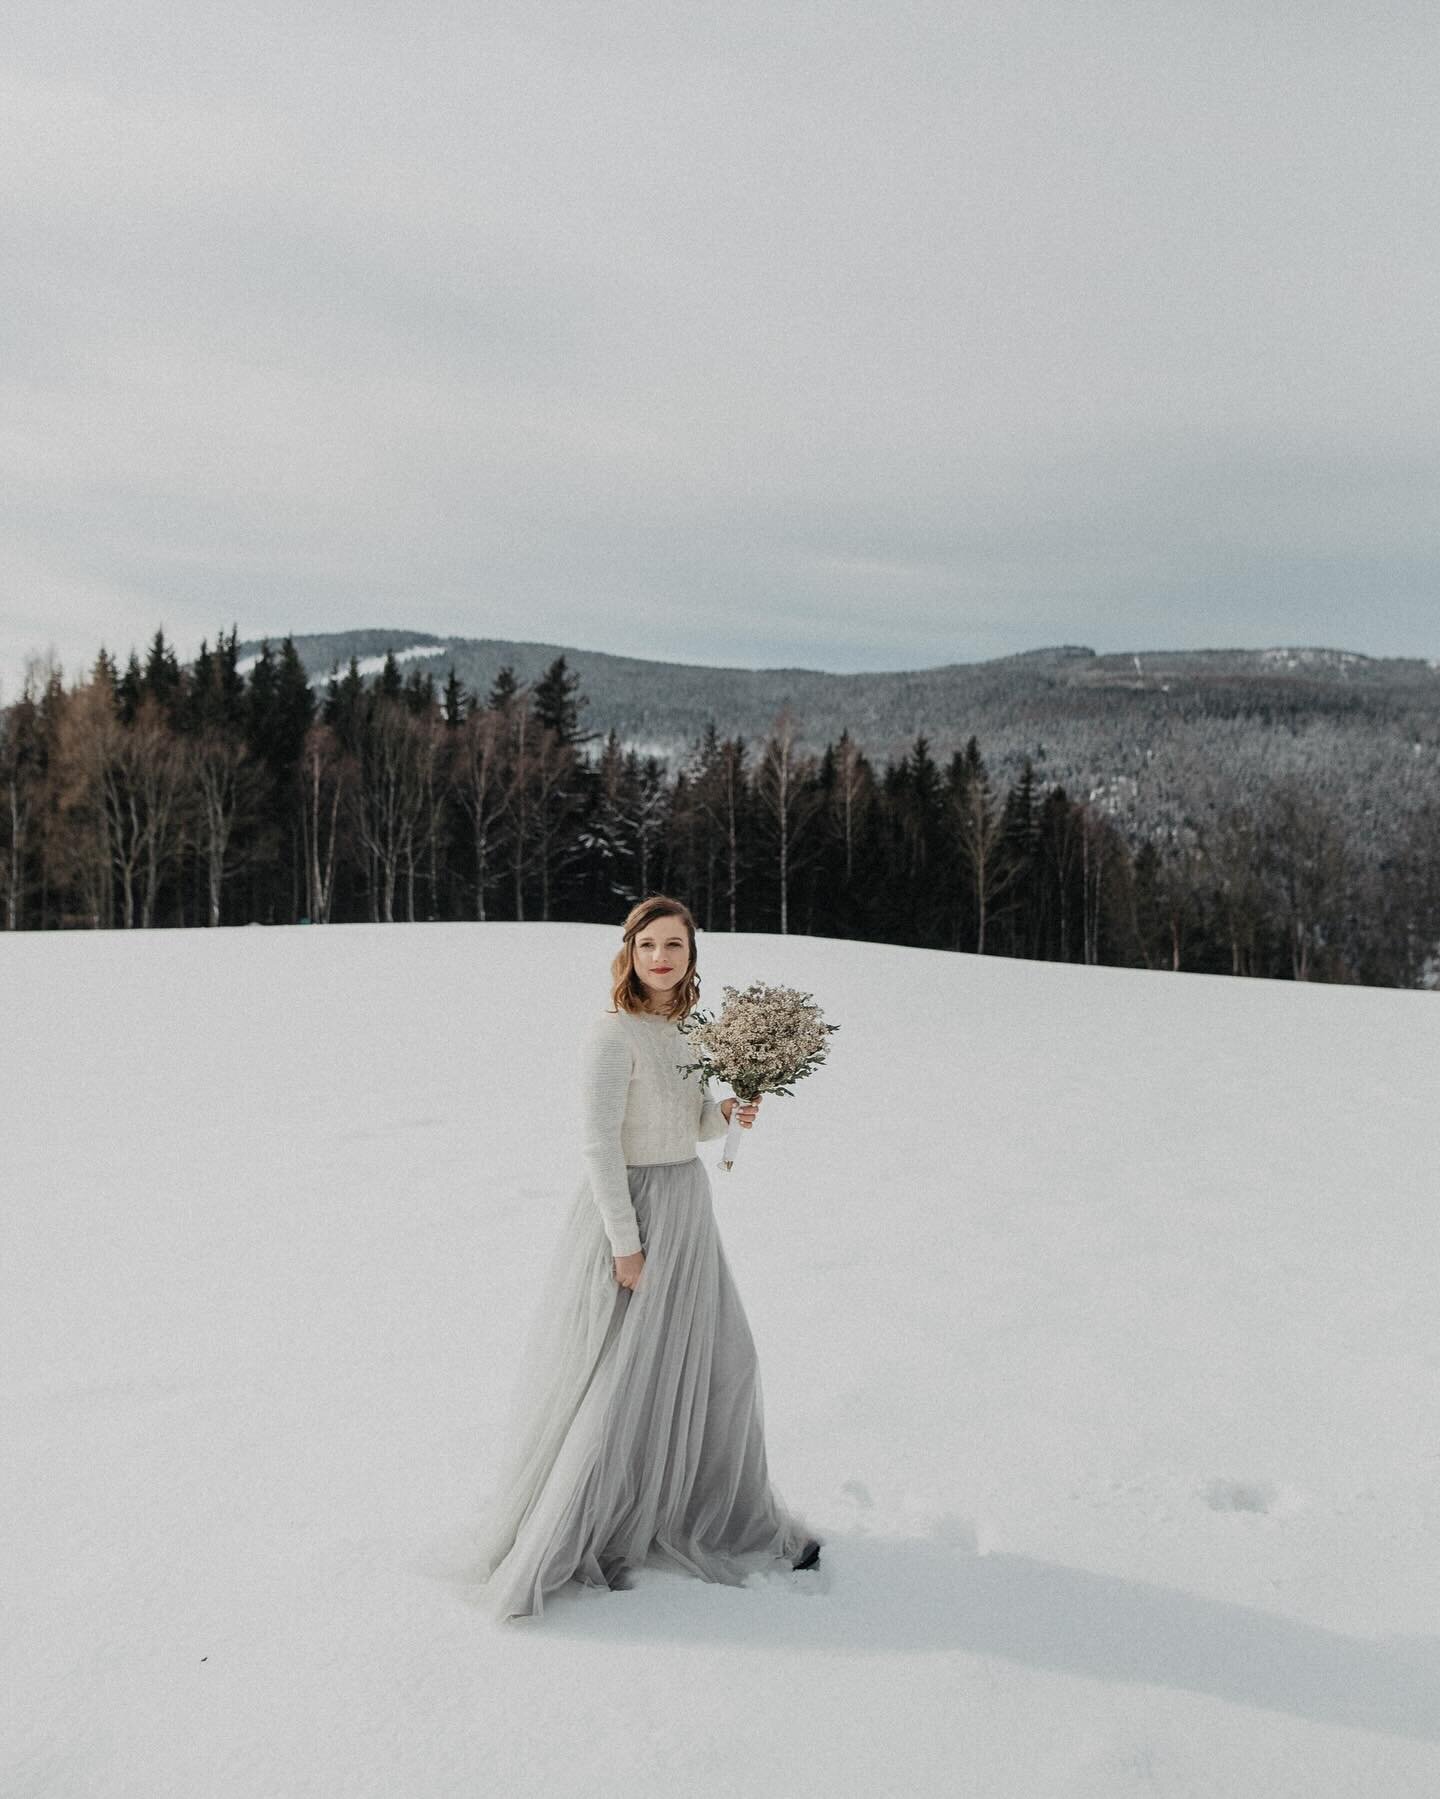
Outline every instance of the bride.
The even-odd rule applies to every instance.
[[[694,1145],[725,1132],[737,1099],[719,1101],[680,1067],[695,1058],[678,1026],[699,1000],[695,923],[684,904],[657,894],[631,908],[612,967],[611,1007],[592,1018],[579,1057],[584,1171],[544,1282],[519,1374],[504,1473],[490,1497],[478,1533],[487,1609],[500,1620],[541,1614],[545,1599],[573,1580],[593,1587],[628,1588],[633,1570],[648,1562],[735,1586],[756,1570],[815,1567],[821,1546],[785,1507],[768,1476],[756,1350],[717,1230],[708,1176]],[[761,1101],[740,1106],[740,1124],[753,1129]]]

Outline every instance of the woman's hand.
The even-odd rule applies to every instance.
[[[614,1273],[617,1283],[622,1287],[630,1290],[634,1289],[640,1277],[645,1261],[643,1250],[631,1254],[614,1258]]]
[[[742,1102],[735,1098],[728,1098],[719,1103],[728,1125],[732,1121],[735,1108],[739,1106],[739,1120],[742,1128],[749,1129],[753,1127],[763,1095],[759,1095],[753,1102]]]

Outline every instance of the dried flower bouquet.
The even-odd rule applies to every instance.
[[[678,1027],[699,1051],[699,1059],[683,1068],[686,1075],[696,1071],[704,1084],[714,1079],[727,1083],[741,1102],[751,1102],[764,1093],[792,1095],[794,1083],[825,1062],[831,1034],[841,1027],[826,1022],[809,994],[794,989],[755,982],[742,991],[726,985],[719,1016],[697,1011]],[[718,1165],[727,1171],[733,1166],[742,1128],[733,1112]]]

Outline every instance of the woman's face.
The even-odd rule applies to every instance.
[[[682,982],[687,972],[689,959],[689,937],[684,921],[678,915],[661,915],[644,927],[633,940],[633,960],[636,973],[652,1004],[663,1004],[676,986]]]

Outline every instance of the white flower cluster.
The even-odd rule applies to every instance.
[[[742,991],[726,985],[719,1016],[696,1012],[678,1027],[700,1051],[700,1059],[685,1067],[684,1073],[698,1072],[704,1082],[714,1079],[727,1083],[741,1100],[749,1101],[764,1093],[790,1094],[794,1083],[825,1061],[829,1035],[841,1027],[826,1023],[809,994],[757,982]]]

